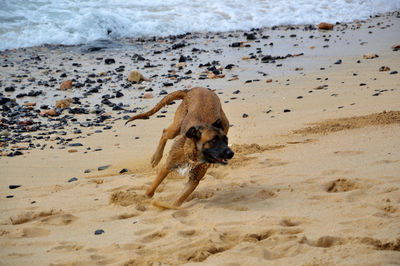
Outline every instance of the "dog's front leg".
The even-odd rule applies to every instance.
[[[170,172],[168,169],[167,164],[165,164],[161,169],[156,178],[153,182],[151,186],[147,189],[146,194],[147,197],[151,198],[154,194],[156,190],[159,185],[163,180],[169,173]]]
[[[174,203],[173,205],[177,207],[179,207],[187,198],[196,188],[201,180],[205,174],[209,166],[209,164],[205,163],[203,163],[192,169],[189,174],[189,179],[184,188],[181,194],[178,198]]]

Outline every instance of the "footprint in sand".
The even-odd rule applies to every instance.
[[[340,178],[330,182],[327,186],[326,191],[330,193],[345,192],[353,190],[358,189],[360,188],[360,184],[345,178]]]
[[[346,242],[344,238],[329,236],[323,236],[315,240],[307,240],[305,236],[303,240],[301,241],[304,242],[311,246],[324,248],[328,248],[337,245],[341,245],[345,243]]]
[[[64,252],[68,253],[68,252],[81,250],[84,246],[78,244],[73,242],[60,242],[59,245],[54,247],[49,250],[49,252],[51,251]]]
[[[73,222],[78,219],[76,216],[69,214],[55,214],[57,215],[52,215],[44,218],[40,220],[40,224],[51,225],[67,225]]]
[[[157,231],[157,232],[150,234],[144,237],[143,237],[141,241],[145,243],[153,242],[158,240],[166,236],[167,234],[167,232],[165,231]]]
[[[353,156],[362,154],[365,152],[359,151],[345,150],[347,151],[338,151],[334,152],[335,155],[344,156]]]
[[[48,236],[51,232],[52,231],[43,228],[35,227],[31,227],[27,228],[23,228],[21,233],[20,236],[21,237],[28,238],[41,237]]]
[[[44,217],[47,217],[61,213],[60,211],[50,210],[51,211],[47,211],[35,212],[31,211],[18,214],[19,215],[12,216],[9,218],[12,225],[15,225],[27,223]]]

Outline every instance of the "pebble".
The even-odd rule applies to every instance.
[[[21,187],[21,185],[9,185],[9,189],[15,189]]]
[[[396,74],[398,74],[398,71],[395,70],[395,71],[390,72],[391,75]]]
[[[95,235],[99,235],[105,233],[103,229],[97,229],[94,233]]]
[[[105,166],[100,166],[98,167],[98,171],[101,171],[106,169],[110,167],[112,165],[103,165]]]
[[[242,118],[247,118],[248,116],[248,114],[244,113],[242,116]]]
[[[128,169],[124,168],[122,170],[121,169],[119,173],[122,174],[128,172]]]
[[[78,178],[74,177],[72,178],[71,178],[67,181],[70,182],[78,181]]]
[[[289,109],[284,109],[283,111],[284,113],[291,112],[291,110]]]
[[[111,58],[107,58],[109,59],[105,59],[104,61],[106,65],[114,64],[115,63],[115,59]]]

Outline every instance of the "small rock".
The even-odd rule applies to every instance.
[[[56,102],[55,107],[56,108],[64,108],[69,107],[74,100],[71,98],[66,98],[68,99],[63,99]]]
[[[9,185],[9,189],[15,189],[21,187],[21,185]]]
[[[379,71],[382,72],[386,71],[390,71],[390,68],[387,66],[383,66],[379,68]]]
[[[289,109],[284,109],[283,113],[284,111],[284,113],[291,112],[291,110]]]
[[[128,172],[128,169],[124,168],[122,170],[121,169],[119,173],[122,174]]]
[[[363,58],[366,59],[373,59],[379,57],[377,54],[368,53],[364,55]]]
[[[71,89],[73,84],[72,85],[72,80],[67,80],[63,82],[62,82],[60,86],[60,90],[67,90]]]
[[[149,79],[145,78],[144,77],[140,72],[133,70],[132,70],[129,75],[128,77],[128,81],[130,82],[134,82],[138,83],[142,81],[149,81]]]
[[[99,229],[94,232],[95,235],[99,235],[104,233],[104,230],[103,229]]]
[[[105,166],[100,166],[98,167],[98,171],[101,171],[106,169],[110,167],[110,165],[103,165]]]
[[[72,178],[71,178],[67,181],[69,182],[73,182],[78,181],[78,178],[74,177]]]
[[[108,65],[116,63],[114,62],[116,61],[112,58],[107,58],[109,59],[105,59],[105,64]]]
[[[147,99],[154,98],[153,94],[150,92],[145,93],[142,97],[143,99]]]
[[[338,60],[333,64],[341,64],[342,62],[342,60],[340,59]]]
[[[391,75],[396,74],[398,74],[398,71],[395,70],[395,71],[390,72]]]
[[[323,30],[333,30],[334,26],[333,24],[322,22],[323,23],[318,24],[318,29]]]
[[[68,145],[68,146],[73,147],[83,146],[83,144],[81,143],[71,143],[69,144]]]
[[[249,115],[245,113],[241,116],[244,118],[247,118],[248,116]]]
[[[393,51],[397,51],[400,50],[400,44],[396,44],[398,45],[393,45],[392,48]]]
[[[46,110],[42,110],[40,113],[41,116],[56,116],[57,114],[57,112],[53,109],[50,109]]]
[[[267,81],[266,79],[266,83],[271,83],[272,81],[272,79],[268,79]]]

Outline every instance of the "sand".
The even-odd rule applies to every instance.
[[[193,44],[184,51],[187,56],[193,46],[209,51],[201,54],[183,70],[194,69],[193,79],[183,80],[167,91],[201,85],[216,89],[231,124],[228,140],[236,154],[228,165],[210,168],[198,188],[179,209],[167,209],[183,188],[186,178],[176,174],[169,176],[160,186],[153,199],[144,198],[144,193],[159,169],[151,169],[150,159],[163,129],[171,123],[177,104],[166,107],[165,117],[135,122],[133,127],[125,127],[123,118],[114,120],[111,130],[95,133],[96,127],[83,128],[82,139],[71,133],[73,125],[69,125],[67,136],[84,145],[60,148],[52,138],[37,141],[47,148],[22,150],[24,155],[11,157],[5,156],[13,147],[4,145],[0,159],[0,265],[339,265],[400,265],[400,75],[389,73],[400,68],[400,52],[391,50],[393,45],[399,44],[400,21],[394,13],[363,22],[335,26],[334,31],[275,30],[265,29],[263,33],[271,38],[259,42],[246,42],[252,46],[232,49],[228,44],[245,40],[242,32],[231,33],[231,37],[221,38],[221,34],[208,33],[186,41]],[[171,68],[163,58],[179,57],[179,50],[171,50],[160,55],[146,55],[156,62],[165,62],[163,67],[138,70],[152,82],[134,86],[153,86],[152,98],[138,98],[142,90],[123,89],[122,101],[130,106],[148,109],[161,99],[157,92],[163,89],[161,75]],[[24,64],[16,59],[18,55],[47,51],[55,67],[66,57],[78,58],[76,51],[60,47],[50,54],[48,46],[5,52],[10,61],[14,60],[15,68]],[[220,60],[224,66],[230,63],[237,65],[233,70],[224,70],[224,78],[199,80],[198,64]],[[304,54],[267,64],[249,58],[257,46],[272,50],[271,55]],[[125,80],[133,67],[127,56],[132,50],[100,51],[102,58],[112,57],[126,66]],[[77,73],[83,76],[90,72],[99,54],[81,54],[82,67]],[[48,97],[35,100],[56,104],[50,95],[73,96],[77,89],[60,92],[56,86]],[[1,76],[4,83],[10,82],[12,68],[3,69]],[[107,70],[107,66],[97,64],[95,73]],[[378,58],[364,59],[366,53],[379,54]],[[388,66],[391,71],[378,71],[381,66]],[[31,76],[40,75],[32,65]],[[72,72],[71,64],[65,64],[65,70]],[[125,115],[109,112],[115,118]],[[85,119],[85,115],[76,115],[78,120]],[[221,46],[221,53],[211,52]],[[160,47],[169,46],[164,42],[159,42]],[[9,185],[22,185],[10,190]],[[33,101],[25,98],[17,101]],[[127,172],[119,174],[126,167]]]

